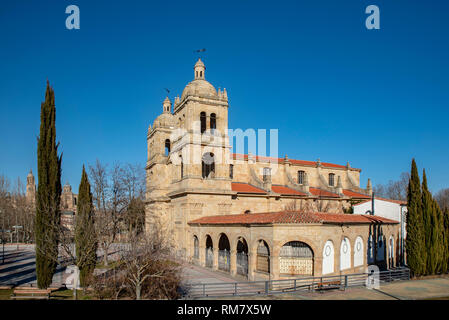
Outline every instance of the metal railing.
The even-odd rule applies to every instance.
[[[289,292],[310,291],[317,290],[327,285],[331,285],[335,288],[345,289],[349,287],[366,286],[368,276],[373,275],[368,273],[352,274],[331,276],[313,277],[307,277],[291,279],[262,281],[240,282],[229,282],[215,283],[193,284],[189,285],[186,289],[186,298],[213,297],[239,296],[252,295],[264,295],[277,294]],[[403,267],[386,271],[376,273],[379,277],[379,282],[382,283],[404,280],[410,280],[410,269]]]

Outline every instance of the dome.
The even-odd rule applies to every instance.
[[[188,96],[209,97],[217,98],[217,92],[213,85],[207,81],[202,79],[196,79],[187,84],[187,85],[184,89],[182,94],[181,99],[182,100]]]
[[[163,113],[157,117],[154,121],[153,125],[153,129],[159,127],[173,127],[174,125],[174,121],[173,117],[171,113]]]

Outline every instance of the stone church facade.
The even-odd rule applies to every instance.
[[[370,199],[372,192],[370,179],[365,189],[360,187],[360,169],[320,161],[309,161],[252,155],[232,154],[228,131],[228,94],[226,90],[217,89],[205,79],[206,68],[200,58],[194,67],[194,78],[172,102],[168,97],[163,101],[162,112],[147,129],[147,159],[146,230],[150,233],[158,226],[173,243],[179,255],[201,265],[244,276],[249,279],[275,279],[301,275],[316,275],[355,272],[380,259],[387,268],[395,263],[389,257],[394,248],[385,248],[384,240],[397,237],[397,222],[384,218],[345,214],[355,202]],[[380,242],[384,247],[378,248]]]
[[[72,231],[74,227],[74,222],[77,209],[77,203],[78,195],[73,193],[71,185],[67,182],[63,187],[60,200],[61,220],[62,225],[66,227]],[[35,205],[36,191],[36,185],[35,178],[31,170],[27,176],[26,193],[26,198],[28,203]]]

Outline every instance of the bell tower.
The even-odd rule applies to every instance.
[[[199,58],[194,67],[194,79],[197,80],[205,80],[205,68],[206,70],[204,63]]]
[[[29,204],[33,204],[34,206],[35,202],[36,188],[34,175],[33,174],[31,169],[29,173],[27,176],[26,195],[26,199]]]

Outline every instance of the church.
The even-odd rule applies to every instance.
[[[186,85],[180,97],[176,97],[173,102],[167,97],[162,104],[162,112],[149,127],[147,132],[146,197],[146,232],[152,232],[157,226],[172,242],[179,256],[196,264],[229,273],[234,276],[250,280],[283,279],[302,276],[338,275],[365,271],[368,265],[376,264],[383,268],[393,268],[396,264],[399,229],[397,221],[377,216],[350,214],[353,204],[371,199],[372,188],[370,180],[365,188],[360,187],[360,169],[345,165],[322,162],[291,159],[286,155],[282,158],[232,153],[228,127],[229,100],[227,89],[216,88],[206,80],[206,67],[200,58],[194,66],[193,80]]]

